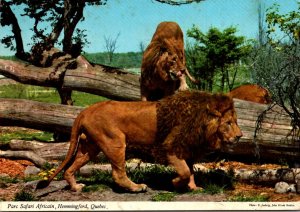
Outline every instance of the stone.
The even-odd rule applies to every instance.
[[[24,172],[24,174],[25,176],[36,175],[42,170],[34,166],[27,166]]]

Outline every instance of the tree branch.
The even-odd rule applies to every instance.
[[[1,1],[0,2],[1,21],[1,25],[3,26],[7,26],[11,25],[12,27],[12,32],[13,32],[16,45],[16,57],[17,57],[23,60],[27,61],[28,57],[24,50],[23,41],[21,33],[21,30],[17,19],[15,15],[12,11],[9,4],[4,0],[3,0]]]
[[[155,1],[166,4],[173,5],[177,6],[185,4],[190,4],[196,2],[194,3],[198,3],[205,0],[155,0]]]

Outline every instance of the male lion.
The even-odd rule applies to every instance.
[[[144,101],[150,100],[151,101],[158,100],[166,96],[174,94],[176,90],[184,91],[188,89],[188,86],[186,82],[185,75],[189,77],[192,82],[197,82],[189,73],[186,67],[186,62],[184,48],[183,32],[177,23],[173,22],[163,22],[158,25],[150,43],[146,49],[143,56],[141,70],[140,87],[141,85],[141,99]]]
[[[263,104],[270,104],[272,101],[271,95],[269,91],[263,87],[259,85],[253,84],[246,84],[235,88],[229,92],[229,95],[233,98],[235,98],[253,102]]]
[[[71,134],[70,146],[66,158],[49,179],[39,184],[39,188],[47,186],[59,172],[66,168],[64,175],[65,180],[70,184],[72,190],[76,191],[80,191],[84,184],[77,184],[74,176],[75,172],[93,158],[102,150],[111,163],[112,169],[112,177],[116,184],[128,191],[133,192],[139,192],[146,191],[147,186],[144,184],[136,184],[127,177],[125,169],[125,149],[138,148],[142,155],[147,154],[152,156],[156,162],[173,166],[179,175],[172,181],[175,188],[182,189],[187,188],[193,190],[197,189],[194,179],[193,170],[193,160],[202,156],[209,151],[220,149],[223,145],[235,143],[242,135],[241,131],[237,124],[237,118],[232,99],[226,95],[220,94],[211,94],[195,91],[182,91],[177,94],[167,97],[162,100],[153,102],[126,102],[108,101],[95,104],[82,111],[75,120]]]

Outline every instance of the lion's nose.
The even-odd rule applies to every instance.
[[[240,134],[236,135],[236,139],[239,140],[243,135],[241,131]]]

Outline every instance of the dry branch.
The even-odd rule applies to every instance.
[[[7,150],[9,151],[4,151],[0,150],[0,157],[8,158],[12,158],[23,159],[30,161],[36,165],[38,167],[43,167],[48,163],[47,160],[46,160],[33,152],[29,151],[13,151]]]

